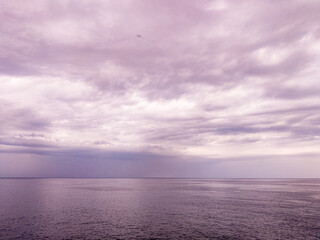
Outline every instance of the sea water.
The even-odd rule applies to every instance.
[[[0,179],[0,239],[156,239],[320,239],[320,179],[109,179]]]

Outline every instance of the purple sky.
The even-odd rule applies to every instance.
[[[269,1],[246,0],[216,1],[199,0],[195,1],[175,0],[60,0],[50,1],[38,0],[1,0],[0,5],[0,177],[24,176],[29,177],[253,177],[320,177],[320,0],[291,0]]]

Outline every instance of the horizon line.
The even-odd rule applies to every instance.
[[[245,179],[249,179],[247,180],[254,179],[320,179],[320,177],[219,177],[190,177],[0,177],[0,181],[2,179],[204,179],[202,180],[209,179],[213,180],[230,179],[240,179],[238,180]]]

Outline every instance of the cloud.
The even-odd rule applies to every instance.
[[[29,108],[17,108],[13,106],[13,104],[5,102],[0,102],[0,107],[1,105],[0,114],[0,120],[2,124],[1,123],[0,131],[7,131],[11,129],[17,129],[31,131],[37,130],[39,131],[43,131],[49,127],[50,123],[45,117],[40,116],[33,110]]]
[[[299,156],[309,153],[306,169],[310,169],[311,159],[317,159],[320,138],[319,121],[319,76],[320,52],[319,37],[320,5],[317,1],[287,0],[275,4],[250,0],[236,1],[214,1],[204,0],[187,2],[182,0],[102,1],[74,0],[52,2],[33,0],[27,2],[19,0],[1,2],[0,26],[0,151],[7,156],[22,156],[42,166],[36,159],[41,158],[60,175],[64,165],[74,166],[74,159],[91,159],[86,166],[95,170],[95,164],[105,170],[104,164],[122,176],[147,175],[187,175],[198,165],[198,176],[219,176],[218,168],[227,176],[237,176],[236,172],[221,169],[214,163],[233,158],[248,158],[250,163],[242,162],[242,170],[251,164],[251,156],[267,156],[264,167],[273,166],[275,161],[286,162],[280,155],[301,160]],[[148,158],[157,160],[155,165],[146,162]],[[120,163],[127,158],[137,163]],[[85,168],[79,168],[79,174],[85,175]],[[285,175],[287,167],[283,167],[279,173]],[[141,162],[147,163],[147,169]],[[77,175],[76,166],[73,175]],[[110,170],[105,175],[112,175]]]

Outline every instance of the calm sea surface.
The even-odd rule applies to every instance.
[[[211,180],[189,179],[0,179],[0,239],[157,239],[320,239],[320,179],[252,180]]]

